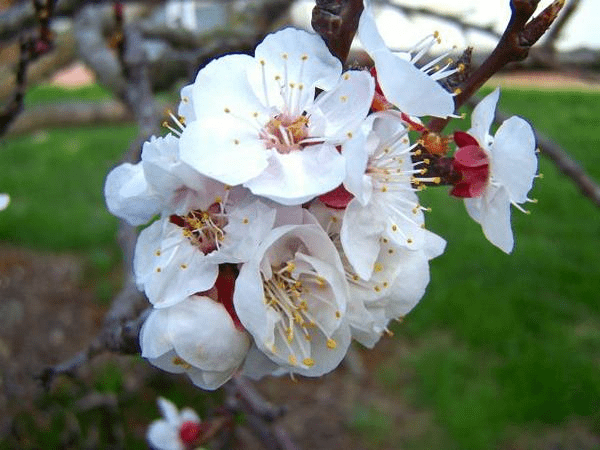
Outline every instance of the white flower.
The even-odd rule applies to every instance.
[[[419,203],[415,190],[411,184],[414,174],[420,171],[413,166],[407,131],[396,112],[389,111],[370,115],[364,123],[361,132],[356,134],[344,149],[344,155],[347,161],[347,177],[344,183],[346,189],[355,196],[346,207],[340,235],[342,245],[348,259],[360,277],[369,280],[380,248],[381,237],[392,240],[397,246],[416,249],[423,245],[424,225],[423,207]]]
[[[232,202],[228,200],[230,190],[222,184],[220,189],[216,189],[204,198],[197,208],[189,211],[185,214],[166,216],[155,222],[140,233],[136,246],[134,258],[134,271],[138,287],[145,292],[151,303],[156,307],[168,307],[195,293],[209,290],[214,285],[219,269],[219,264],[244,262],[250,259],[262,239],[272,227],[275,220],[276,211],[250,195],[240,202]]]
[[[535,136],[531,127],[524,119],[514,116],[502,123],[494,137],[490,136],[489,131],[494,119],[495,109],[499,96],[498,88],[478,104],[472,114],[472,127],[468,132],[477,142],[489,159],[489,178],[481,196],[473,198],[465,198],[465,205],[470,216],[481,225],[485,236],[493,244],[508,254],[513,250],[514,242],[510,221],[510,204],[524,211],[520,204],[531,201],[527,196],[533,184],[537,169]]]
[[[454,103],[453,96],[440,85],[437,80],[453,73],[444,69],[431,73],[439,58],[419,69],[414,65],[418,60],[433,44],[436,38],[427,38],[416,47],[416,56],[412,57],[410,53],[394,53],[386,45],[378,31],[369,0],[364,0],[365,8],[360,18],[358,30],[358,36],[363,46],[374,62],[377,73],[378,82],[387,100],[404,113],[414,116],[423,116],[428,115],[442,117],[446,117],[454,114]]]
[[[185,450],[189,448],[197,438],[200,431],[200,419],[196,412],[190,408],[183,408],[180,413],[176,406],[166,398],[158,397],[157,402],[164,419],[159,419],[152,422],[149,427],[147,433],[147,439],[149,444],[153,449],[160,450]]]
[[[10,198],[8,194],[2,193],[0,193],[0,210],[3,210],[7,208],[10,202]]]
[[[267,236],[252,259],[242,266],[235,285],[234,306],[241,322],[253,337],[256,346],[279,370],[273,373],[296,373],[308,376],[319,376],[334,369],[343,358],[350,343],[350,330],[345,318],[348,293],[341,262],[334,246],[320,226],[316,224],[289,225],[276,228]],[[254,377],[258,375],[245,367],[244,373]]]
[[[408,313],[422,297],[429,280],[429,272],[428,261],[442,253],[445,247],[445,241],[433,233],[425,231],[423,244],[420,248],[413,250],[397,246],[388,238],[380,236],[379,251],[373,264],[372,273],[368,279],[361,278],[347,259],[340,241],[340,230],[344,215],[341,211],[328,208],[319,203],[313,203],[310,209],[315,215],[330,237],[340,254],[349,288],[349,297],[347,316],[352,332],[352,337],[366,347],[372,348],[386,330],[390,320],[400,318]]]
[[[209,390],[216,389],[229,380],[242,363],[250,345],[250,339],[247,333],[238,327],[223,304],[205,296],[194,295],[168,308],[153,309],[142,327],[140,334],[140,343],[142,350],[142,356],[155,366],[172,373],[186,373],[196,386]]]
[[[255,57],[244,55],[227,55],[211,62],[198,73],[192,91],[195,120],[187,125],[181,136],[181,158],[201,173],[230,185],[243,184],[254,193],[287,205],[300,204],[316,196],[331,190],[341,183],[345,174],[345,163],[336,146],[343,145],[367,114],[373,97],[374,81],[367,72],[351,71],[341,74],[341,63],[331,55],[320,37],[301,30],[288,28],[270,35],[256,48]],[[316,88],[322,91],[315,100]]]

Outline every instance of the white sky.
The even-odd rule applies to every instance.
[[[440,31],[443,43],[440,51],[456,46],[460,48],[470,45],[482,49],[489,49],[495,47],[495,40],[476,32],[464,37],[457,29],[443,22],[422,18],[410,20],[393,10],[378,10],[377,20],[381,32],[388,45],[400,49],[410,47],[426,35],[436,31]],[[462,13],[467,21],[484,25],[493,24],[497,32],[502,32],[510,16],[510,0],[395,0],[403,5],[430,7],[445,12]],[[600,0],[581,0],[581,4],[562,34],[562,38],[558,44],[559,50],[567,50],[581,47],[600,48],[600,32],[598,28],[598,19],[600,15]],[[300,26],[310,27],[310,13],[315,1],[301,0],[295,8],[295,14]],[[553,0],[541,0],[538,8],[538,12],[550,4]]]

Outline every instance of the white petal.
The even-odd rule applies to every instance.
[[[223,305],[207,297],[192,296],[170,308],[168,328],[175,350],[183,359],[199,369],[214,372],[221,372],[236,369],[242,363],[250,344],[247,334],[236,328],[231,317]]]
[[[0,210],[2,210],[6,209],[10,202],[10,197],[9,195],[4,193],[0,193]]]
[[[446,117],[454,114],[454,101],[453,96],[431,77],[418,69],[411,63],[386,50],[381,50],[371,55],[375,62],[379,84],[387,100],[407,114],[421,117],[428,115],[440,117]]]
[[[170,425],[164,421],[155,421],[149,425],[147,433],[147,439],[152,448],[159,450],[185,450],[185,448],[179,439],[179,434],[178,429]]]
[[[334,146],[323,144],[309,146],[300,151],[293,151],[287,154],[273,153],[267,169],[260,175],[246,182],[244,186],[248,187],[255,195],[263,196],[286,205],[297,205],[305,202],[321,194],[328,192],[341,184],[345,176],[345,161]]]
[[[183,117],[186,123],[190,123],[196,119],[195,113],[192,102],[193,90],[193,84],[182,87],[180,95],[181,99],[178,109],[178,115]]]
[[[359,21],[358,36],[367,53],[371,54],[381,50],[386,50],[388,49],[378,30],[371,6],[366,0],[364,3],[364,9]]]
[[[151,303],[157,307],[167,307],[183,300],[190,295],[208,290],[213,286],[218,274],[218,265],[207,260],[202,252],[185,237],[179,227],[164,220],[159,220],[144,230],[139,235],[134,256],[134,270],[137,285],[142,287]]]
[[[108,175],[106,179],[104,192],[108,210],[113,214],[125,220],[132,225],[137,226],[148,222],[154,215],[160,211],[164,203],[163,197],[151,188],[147,182],[144,174],[143,167],[141,163],[134,165],[128,163],[124,163],[113,169]]]
[[[537,168],[537,158],[535,152],[535,136],[531,127],[526,121],[518,117],[511,117],[502,124],[496,133],[491,150],[492,154],[492,175],[495,181],[503,185],[509,194],[510,202],[523,203],[527,201],[527,194],[532,187]]]
[[[319,128],[325,137],[330,138],[336,137],[344,141],[350,138],[357,127],[366,117],[371,105],[374,91],[374,78],[366,71],[348,71],[343,74],[336,86],[332,89],[319,95],[312,107],[306,111],[310,115],[313,110],[320,110],[319,118],[325,121],[325,125]]]
[[[167,329],[168,319],[168,309],[153,309],[140,330],[140,344],[143,358],[157,358],[174,349]]]
[[[482,148],[487,149],[487,142],[489,138],[489,131],[494,120],[496,106],[499,98],[500,92],[499,88],[496,88],[493,92],[487,95],[484,99],[480,101],[474,109],[471,117],[472,127],[469,131],[469,134],[476,138]]]
[[[255,58],[258,63],[255,69],[250,71],[251,80],[257,94],[266,104],[282,109],[286,105],[290,108],[290,112],[299,113],[314,100],[315,87],[325,90],[331,89],[338,80],[342,69],[340,61],[331,54],[321,38],[316,34],[292,28],[287,28],[266,36],[264,40],[256,47]],[[267,95],[263,87],[263,67],[259,61],[264,61]],[[303,85],[303,89],[298,89],[299,85]]]
[[[511,253],[514,243],[510,220],[510,200],[507,191],[502,187],[491,187],[486,192],[482,202],[481,223],[484,234],[489,241],[506,253]]]
[[[234,375],[236,368],[232,368],[225,371],[217,371],[201,370],[193,368],[187,372],[187,375],[194,384],[202,389],[209,390],[215,390],[222,386],[226,382]]]
[[[254,197],[250,197],[247,202],[231,208],[228,218],[228,223],[224,229],[225,236],[221,247],[218,252],[208,255],[209,259],[214,254],[214,261],[237,263],[247,262],[252,256],[260,243],[272,228],[276,217],[277,211],[274,207],[270,207]]]
[[[373,187],[372,186],[371,178],[365,174],[369,155],[366,148],[367,142],[365,133],[357,130],[353,137],[344,144],[342,153],[346,161],[346,177],[344,181],[344,186],[362,205],[366,205],[369,201],[371,197]]]
[[[260,139],[258,130],[245,123],[240,123],[234,118],[224,118],[220,121],[212,121],[208,119],[193,122],[186,127],[180,138],[180,145],[181,159],[202,174],[232,186],[240,184],[260,174],[267,166],[267,159],[270,153]]]
[[[176,426],[180,425],[179,424],[179,412],[175,404],[168,400],[160,396],[157,400],[158,405],[161,412],[169,424]]]
[[[264,104],[255,94],[253,87],[248,79],[248,72],[259,64],[251,56],[239,54],[229,54],[212,61],[199,71],[193,86],[193,104],[196,115],[196,121],[204,124],[215,133],[234,132],[226,127],[227,122],[236,123],[237,119],[237,126],[251,124],[254,112],[265,114],[269,113]]]
[[[384,223],[376,218],[377,211],[368,206],[364,207],[355,199],[348,204],[345,212],[340,234],[341,242],[345,253],[350,263],[356,272],[362,279],[367,280],[371,278],[372,271],[380,249],[380,239],[384,229]]]

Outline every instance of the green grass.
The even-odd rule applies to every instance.
[[[461,449],[482,449],[497,448],[510,439],[508,428],[552,425],[558,428],[569,419],[578,418],[591,429],[600,425],[600,281],[599,275],[600,211],[543,157],[540,165],[544,178],[537,181],[532,194],[540,203],[528,205],[532,215],[525,215],[513,209],[513,226],[517,244],[512,255],[505,255],[486,241],[478,225],[469,219],[461,202],[446,196],[442,189],[424,192],[423,202],[433,208],[428,220],[429,228],[448,240],[446,253],[431,263],[431,281],[427,295],[396,331],[416,344],[416,349],[410,358],[411,368],[416,374],[417,384],[413,397],[414,403],[434,410],[437,420]],[[525,117],[540,130],[554,138],[599,181],[600,177],[600,134],[595,124],[600,123],[599,93],[503,91],[499,108]],[[393,390],[394,376],[385,370],[381,377],[388,389]],[[440,333],[449,337],[445,339],[429,338]]]

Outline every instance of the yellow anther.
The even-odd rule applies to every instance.
[[[335,349],[337,346],[337,342],[333,339],[329,338],[326,344],[329,349]]]
[[[304,358],[303,360],[303,364],[309,367],[310,367],[314,366],[315,362],[312,358]]]
[[[374,266],[374,270],[375,272],[379,272],[383,271],[383,265],[380,263],[376,263]]]
[[[229,113],[232,111],[227,107],[225,107],[224,110],[225,113]]]
[[[297,365],[297,359],[295,355],[290,355],[288,359],[290,364],[294,366]]]

